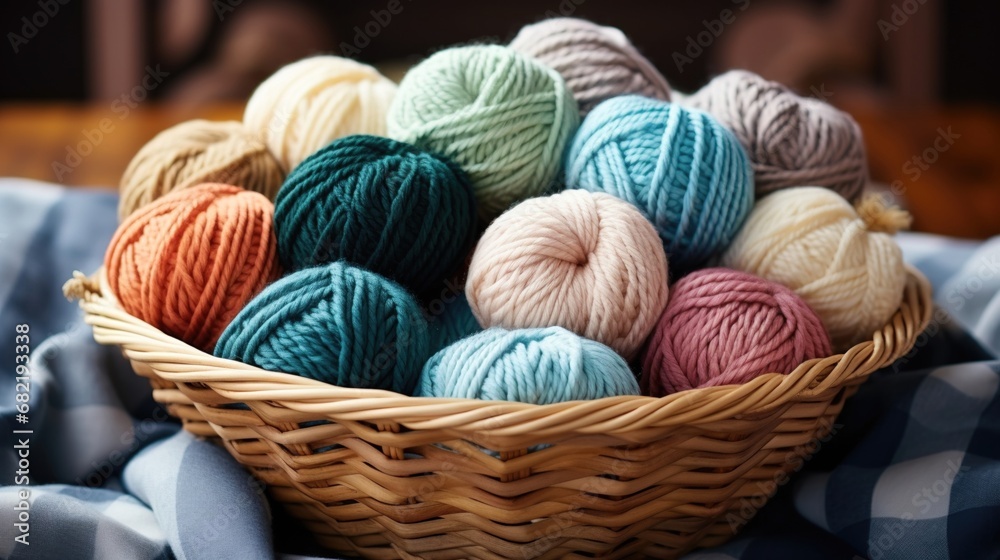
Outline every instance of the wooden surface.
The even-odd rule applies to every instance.
[[[242,104],[196,108],[141,105],[133,109],[122,103],[84,106],[64,104],[0,105],[0,176],[26,177],[70,186],[83,185],[116,188],[121,175],[136,151],[161,130],[189,119],[200,118],[215,120],[241,120],[243,108]]]
[[[1000,111],[984,109],[955,109],[878,111],[859,107],[851,110],[865,133],[872,175],[874,180],[893,185],[915,217],[913,229],[961,237],[982,238],[1000,233]],[[133,154],[159,131],[190,118],[239,119],[242,114],[242,104],[197,108],[143,105],[131,110],[124,105],[80,106],[53,104],[0,106],[0,176],[20,176],[69,185],[87,185],[114,188]],[[957,137],[948,142],[937,139],[949,131]]]
[[[982,238],[1000,234],[1000,110],[964,108],[932,110],[851,111],[862,127],[867,147],[872,179],[892,185],[914,217],[913,229],[959,237]]]

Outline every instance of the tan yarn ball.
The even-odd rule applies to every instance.
[[[340,57],[327,55],[308,58],[286,65],[258,86],[247,103],[244,115],[244,124],[262,139],[287,172],[307,157],[335,139],[354,134],[367,134],[384,136],[386,132],[386,115],[397,88],[396,84],[370,66]]]
[[[900,305],[906,280],[902,251],[891,235],[909,225],[909,215],[898,209],[886,207],[878,196],[867,197],[856,208],[835,192],[822,187],[796,187],[777,191],[759,200],[736,238],[722,257],[722,266],[745,271],[792,288],[819,315],[831,337],[835,351],[842,351],[859,342],[870,339],[873,333],[885,325]]]
[[[139,208],[171,192],[203,183],[222,183],[240,186],[245,189],[258,192],[273,200],[284,179],[280,166],[264,145],[244,129],[242,123],[235,121],[221,121],[192,120],[176,125],[161,132],[140,149],[130,162],[121,180],[120,191],[119,215],[122,220]]]
[[[668,293],[668,266],[662,243],[652,224],[632,205],[607,194],[570,189],[551,196],[528,199],[500,216],[487,229],[476,247],[468,272],[466,295],[473,314],[482,326],[512,328],[560,326],[610,347],[626,358],[633,357],[654,327],[667,303]]]

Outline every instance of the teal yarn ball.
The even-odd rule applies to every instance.
[[[461,340],[436,353],[424,366],[417,391],[419,396],[497,400],[542,404],[639,394],[639,385],[624,359],[607,346],[579,336],[561,327],[510,330],[492,328]]]
[[[461,292],[448,302],[437,300],[430,302],[427,307],[432,348],[435,352],[463,338],[483,330],[477,321],[467,300],[465,294]]]
[[[566,147],[579,122],[577,104],[562,77],[555,71],[530,58],[507,47],[482,45],[451,48],[438,52],[413,68],[404,77],[389,110],[387,124],[389,136],[452,158],[469,174],[475,190],[480,216],[487,222],[517,201],[544,193],[555,181],[560,172]]]
[[[276,198],[274,219],[280,260],[287,270],[296,270],[338,260],[346,260],[395,280],[419,293],[437,284],[464,256],[472,242],[476,223],[475,199],[466,174],[454,163],[405,143],[378,136],[354,135],[336,140],[303,161],[288,175]]]
[[[689,270],[703,264],[728,246],[748,216],[754,201],[753,175],[748,156],[734,135],[706,113],[666,102],[637,96],[622,96],[601,102],[584,120],[571,146],[566,167],[566,187],[611,194],[636,206],[656,227],[672,265],[682,270]]]
[[[386,389],[409,395],[414,388],[423,364],[431,353],[426,322],[416,300],[401,286],[369,271],[341,262],[337,262],[292,273],[267,287],[236,316],[220,337],[214,352],[216,356],[232,359],[268,370],[296,374],[343,387]]]

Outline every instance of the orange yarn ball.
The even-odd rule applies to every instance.
[[[279,276],[275,236],[272,225],[273,204],[262,194],[223,184],[203,184],[171,193],[138,210],[123,221],[114,235],[105,257],[105,272],[109,286],[124,310],[167,333],[210,353],[224,329],[248,301]]]

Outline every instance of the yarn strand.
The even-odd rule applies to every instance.
[[[870,193],[862,198],[861,202],[857,206],[858,215],[865,223],[868,231],[892,234],[910,227],[912,220],[910,213],[896,207],[889,207],[880,195],[875,193]]]

